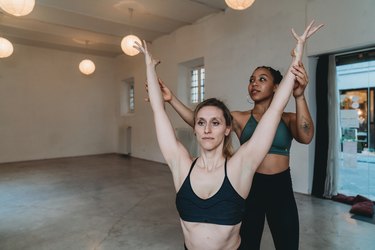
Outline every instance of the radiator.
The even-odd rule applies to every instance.
[[[119,128],[119,135],[118,152],[121,154],[131,155],[131,141],[132,135],[131,137],[132,131],[131,133],[132,128],[129,126],[123,126]]]

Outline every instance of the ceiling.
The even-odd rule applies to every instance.
[[[127,35],[133,34],[147,41],[152,41],[161,36],[169,34],[183,26],[192,24],[202,18],[215,13],[225,11],[226,7],[225,0],[36,0],[35,8],[28,16],[16,17],[8,14],[0,8],[0,35],[15,43],[72,51],[82,51],[93,54],[113,57],[123,53],[120,46],[122,38]]]

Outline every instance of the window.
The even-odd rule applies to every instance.
[[[135,108],[134,91],[134,81],[133,81],[128,84],[129,92],[128,91],[129,99],[128,97],[129,101],[129,112],[132,113],[134,112]]]
[[[188,105],[191,109],[195,108],[196,104],[204,100],[206,84],[205,83],[206,74],[204,65],[205,65],[203,57],[199,57],[188,61],[182,62],[178,64],[178,80],[177,85],[176,96],[184,103]]]
[[[191,78],[190,83],[191,81],[190,88],[190,100],[192,104],[198,103],[204,100],[204,89],[205,75],[205,71],[204,66],[198,66],[200,67],[196,67],[191,70]]]
[[[121,105],[120,109],[121,115],[126,115],[131,114],[135,112],[135,89],[134,78],[130,78],[125,80],[124,80],[121,86]]]

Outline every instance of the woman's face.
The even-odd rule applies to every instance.
[[[277,84],[274,83],[274,81],[273,77],[268,69],[264,68],[257,68],[253,73],[250,78],[249,84],[248,87],[248,92],[251,98],[254,102],[258,102],[263,100],[272,99],[273,95],[277,88]]]
[[[230,127],[227,127],[225,119],[222,110],[217,107],[213,106],[205,106],[198,111],[194,128],[196,135],[197,140],[201,148],[209,151],[213,150],[217,148],[221,145],[223,145],[224,140],[225,136],[229,135],[230,131]]]

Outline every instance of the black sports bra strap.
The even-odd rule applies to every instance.
[[[224,164],[225,172],[225,176],[227,176],[227,158],[225,158],[225,166]]]
[[[188,175],[189,177],[192,170],[195,165],[196,162],[199,157],[197,157],[192,163],[189,171]]]

